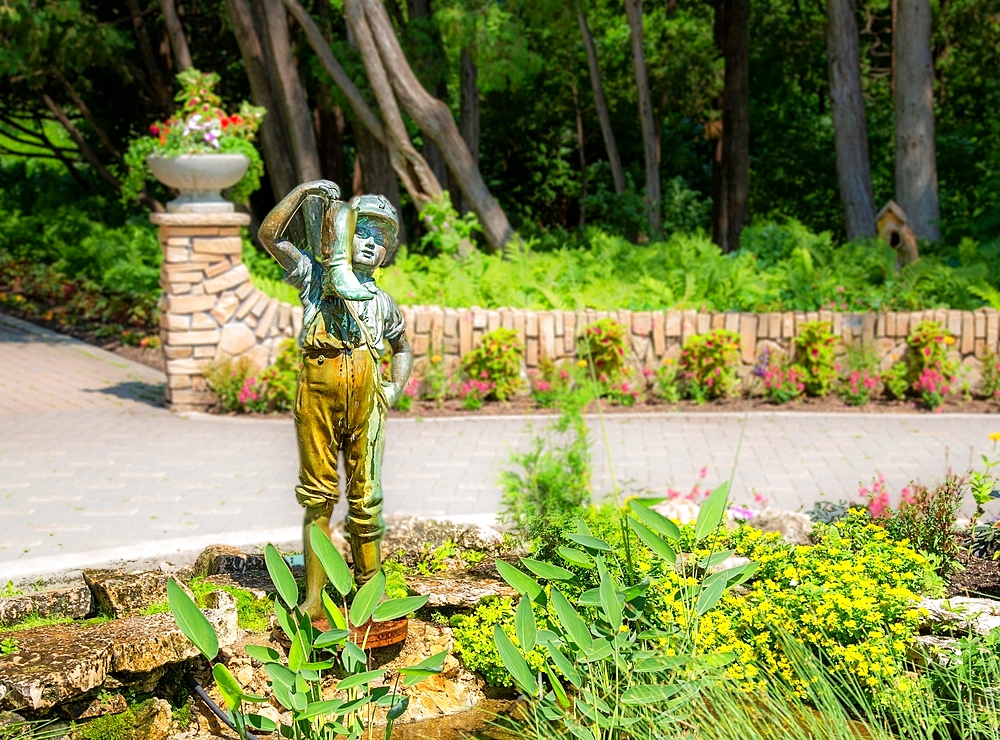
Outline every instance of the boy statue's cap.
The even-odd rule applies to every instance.
[[[394,237],[398,227],[398,218],[395,210],[389,201],[382,195],[366,194],[352,198],[351,205],[358,210],[359,214],[384,220],[390,223]]]

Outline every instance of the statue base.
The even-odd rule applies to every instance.
[[[408,633],[408,621],[406,616],[398,619],[384,622],[374,622],[370,620],[365,624],[359,627],[352,627],[349,639],[357,645],[369,649],[380,648],[394,645],[404,642]],[[328,621],[325,617],[312,620],[313,626],[322,632],[331,629]]]

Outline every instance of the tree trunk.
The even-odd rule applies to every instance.
[[[253,14],[248,0],[226,0],[227,9],[246,70],[253,103],[266,108],[269,112],[262,120],[259,136],[272,192],[277,203],[296,186],[296,177],[292,164],[292,155],[286,144],[288,138],[285,133],[281,114],[270,83],[268,56],[257,32]]]
[[[603,88],[602,78],[597,56],[596,47],[584,13],[580,5],[577,10],[578,22],[586,51],[595,106],[612,174],[613,181],[616,194],[621,194],[625,187],[625,179],[620,157],[611,124],[609,111]]]
[[[724,249],[729,252],[739,249],[741,232],[749,221],[749,53],[749,0],[725,0],[725,74],[723,108],[723,166],[725,170],[724,179],[726,190],[726,227],[727,235]]]
[[[661,231],[661,196],[659,170],[659,163],[657,155],[657,137],[644,55],[643,40],[643,17],[641,0],[624,0],[630,29],[633,71],[636,83],[643,142],[646,176],[646,198],[647,216],[653,237],[658,236]]]
[[[480,96],[478,84],[478,70],[470,46],[462,49],[460,61],[460,133],[467,146],[475,164],[478,166],[479,158],[480,132]],[[468,211],[468,205],[458,191],[459,211],[463,215]]]
[[[346,0],[344,6],[345,19],[353,35],[364,64],[369,81],[385,121],[385,141],[393,167],[414,199],[419,211],[430,201],[440,196],[444,192],[440,182],[426,161],[415,149],[406,130],[395,96],[364,9],[358,0]]]
[[[318,143],[322,176],[339,184],[345,182],[345,167],[343,147],[346,124],[342,109],[337,105],[333,104],[329,91],[325,89],[321,91],[319,103],[314,111],[314,120]]]
[[[282,0],[253,0],[256,25],[268,65],[268,78],[274,98],[283,121],[283,126],[292,155],[292,164],[298,183],[320,179],[319,159],[310,110],[291,48],[287,18]]]
[[[571,75],[571,93],[574,106],[576,123],[576,131],[581,172],[581,194],[579,206],[579,226],[582,230],[586,225],[586,215],[585,202],[588,194],[587,169],[585,146],[585,140],[582,115],[579,103],[578,93],[575,80]]]
[[[163,14],[166,27],[174,60],[178,71],[184,71],[194,66],[182,25],[175,4],[175,0],[160,0],[161,9]]]
[[[855,0],[827,0],[828,23],[827,36],[827,49],[831,106],[836,146],[838,181],[848,239],[871,237],[876,234],[876,211],[870,169],[864,105],[861,81],[859,44]]]
[[[171,115],[175,107],[170,84],[164,79],[155,57],[144,23],[142,10],[136,0],[126,0],[130,12],[138,46],[148,75],[156,106],[167,116]]]
[[[897,202],[907,214],[908,222],[918,238],[936,241],[940,238],[939,222],[940,218],[936,165],[933,105],[933,62],[931,50],[931,9],[929,0],[898,0],[897,35],[893,43],[895,78],[894,85],[896,157],[895,172]]]
[[[397,178],[387,147],[376,138],[364,125],[355,123],[353,127],[356,149],[356,176],[352,185],[355,196],[365,193],[379,194],[386,197],[400,215],[398,239],[400,243],[406,243],[406,236],[401,214],[400,195]],[[360,178],[356,177],[360,172]]]
[[[460,185],[463,196],[478,217],[488,244],[492,250],[502,250],[516,235],[505,214],[488,189],[468,148],[460,134],[450,111],[444,103],[430,95],[417,80],[400,46],[387,11],[380,0],[351,0],[363,3],[366,18],[395,91],[404,109],[417,123],[423,132],[439,146],[451,171]]]
[[[408,4],[409,18],[415,25],[407,27],[419,35],[421,44],[417,47],[423,50],[423,55],[415,61],[414,65],[428,83],[436,76],[437,63],[444,55],[439,36],[431,20],[430,0],[411,0]],[[423,156],[440,183],[444,184],[448,183],[448,170],[442,153],[433,140],[425,137],[422,152]],[[439,79],[435,86],[434,94],[441,101],[447,100],[448,94],[446,81]]]
[[[363,95],[333,55],[324,37],[309,14],[298,0],[285,0],[285,4],[302,28],[308,42],[324,68],[347,99],[355,115],[365,127],[380,143],[385,144],[385,134],[382,123],[377,114],[368,104]]]
[[[728,223],[727,214],[727,192],[723,154],[723,133],[721,123],[717,121],[719,132],[713,143],[712,172],[712,240],[723,252],[727,252]]]

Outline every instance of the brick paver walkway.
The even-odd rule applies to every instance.
[[[292,494],[298,461],[289,419],[253,419],[204,415],[174,416],[156,404],[164,378],[158,372],[106,352],[0,315],[0,583],[125,559],[176,562],[217,540],[237,545],[295,542],[301,514]],[[883,472],[894,491],[915,477],[929,482],[944,475],[947,456],[955,469],[965,469],[971,454],[990,451],[989,433],[1000,430],[1000,415],[832,414],[752,412],[749,417],[734,487],[736,502],[749,501],[755,488],[779,506],[806,508],[821,495],[833,499],[854,496],[859,482]],[[528,448],[531,428],[544,429],[544,418],[485,417],[389,421],[384,479],[386,512],[474,518],[495,514],[500,499],[496,473],[511,451]],[[617,479],[628,491],[643,487],[660,494],[669,485],[687,491],[705,466],[710,486],[729,477],[743,414],[663,414],[607,415],[607,432]],[[611,489],[604,440],[597,417],[591,418],[596,489]]]

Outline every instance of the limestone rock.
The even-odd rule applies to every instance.
[[[68,704],[60,707],[60,713],[67,718],[76,721],[83,720],[110,714],[117,714],[127,711],[128,705],[124,696],[118,693],[108,694],[105,700],[94,698]]]
[[[776,532],[781,534],[783,538],[787,543],[795,545],[811,545],[810,535],[813,528],[813,523],[808,516],[802,513],[773,507],[767,507],[756,514],[747,521],[748,525],[766,533]]]
[[[177,627],[170,613],[147,616],[135,616],[98,625],[57,625],[18,632],[18,651],[0,658],[0,707],[16,710],[26,709],[41,710],[65,703],[103,685],[115,675],[127,680],[116,680],[116,686],[136,680],[138,674],[147,674],[168,665],[197,656],[197,651]],[[229,648],[240,639],[235,602],[229,601],[224,608],[206,611],[206,615],[218,634],[220,646]]]
[[[247,568],[247,554],[238,548],[222,544],[214,544],[207,547],[200,553],[193,567],[193,574],[197,577],[203,577],[232,572],[244,572]]]
[[[908,658],[917,666],[922,668],[932,663],[940,665],[947,665],[960,657],[961,651],[958,644],[958,639],[931,635],[921,635],[916,638],[915,643],[908,651]]]
[[[86,617],[94,611],[95,606],[90,588],[84,583],[79,585],[47,591],[4,598],[0,598],[0,625],[14,625],[29,616],[36,615],[40,617],[62,617],[75,619]]]
[[[917,607],[927,613],[921,626],[921,632],[939,632],[947,630],[960,634],[971,634],[985,635],[1000,626],[1000,602],[992,599],[955,596],[949,599],[923,599]]]
[[[224,354],[235,357],[255,347],[256,339],[251,329],[243,323],[237,322],[227,323],[223,328],[219,345],[219,350]]]
[[[136,736],[148,740],[166,740],[171,730],[172,716],[172,711],[169,703],[162,699],[154,697],[140,706],[136,713]]]
[[[460,549],[473,549],[495,554],[499,552],[503,538],[500,531],[491,527],[479,524],[458,523],[445,520],[425,519],[413,517],[390,517],[387,522],[387,527],[382,549],[385,555],[399,551],[404,560],[415,558],[426,543],[436,548],[448,540],[454,541]]]
[[[83,570],[83,577],[90,588],[99,609],[104,614],[117,618],[140,612],[150,605],[166,601],[166,585],[169,577],[161,571],[146,572],[127,574],[120,570]]]
[[[408,637],[397,655],[390,661],[380,667],[388,670],[378,684],[392,686],[396,679],[399,669],[417,663],[442,651],[449,651],[442,672],[402,691],[410,700],[409,707],[397,723],[406,724],[463,712],[480,704],[486,698],[484,682],[480,678],[466,669],[453,654],[454,645],[450,628],[419,620],[410,620]],[[375,724],[385,724],[385,709],[379,708],[376,712]]]
[[[504,581],[486,576],[463,573],[459,575],[414,576],[406,578],[409,591],[415,595],[426,595],[430,597],[427,606],[431,608],[450,608],[473,609],[483,600],[489,598],[516,597],[516,591],[508,585]]]

